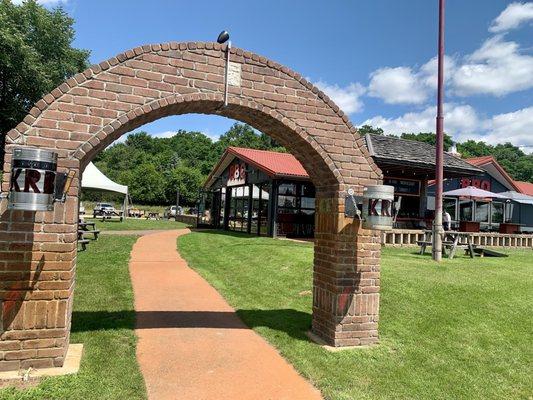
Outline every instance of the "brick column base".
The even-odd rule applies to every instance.
[[[379,233],[362,229],[358,219],[344,218],[344,214],[335,210],[335,206],[330,199],[317,199],[317,212],[315,234],[315,249],[313,289],[313,314],[312,331],[330,345],[335,347],[348,346],[370,345],[378,342],[379,299],[380,279],[380,240]]]

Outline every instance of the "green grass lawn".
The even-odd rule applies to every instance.
[[[137,230],[165,230],[186,228],[188,225],[184,223],[173,220],[168,220],[164,219],[158,220],[148,220],[144,218],[140,219],[127,218],[122,223],[118,220],[107,220],[103,221],[100,219],[85,218],[86,222],[96,222],[96,229],[103,231]]]
[[[108,236],[96,242],[92,242],[88,250],[79,254],[72,324],[71,343],[84,343],[84,352],[79,374],[61,377],[47,378],[37,387],[25,390],[4,389],[0,391],[0,400],[27,400],[31,399],[62,400],[116,399],[121,400],[146,399],[144,383],[135,356],[136,338],[134,332],[133,294],[128,271],[128,261],[132,246],[137,238],[133,236]]]
[[[308,341],[305,334],[311,323],[312,245],[262,238],[207,232],[196,232],[179,238],[178,247],[191,266],[219,290],[238,311],[241,318],[274,345],[302,374],[313,382],[329,399],[531,399],[533,395],[532,367],[533,363],[532,311],[533,307],[533,252],[529,250],[509,252],[510,258],[488,258],[472,260],[461,256],[437,265],[430,258],[414,254],[416,249],[384,249],[382,264],[380,327],[380,344],[373,348],[331,353]]]

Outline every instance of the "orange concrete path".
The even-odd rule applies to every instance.
[[[130,269],[135,298],[135,309],[137,314],[136,333],[138,337],[137,358],[146,383],[149,399],[192,399],[243,400],[247,399],[298,400],[321,399],[320,393],[308,382],[264,340],[252,330],[245,326],[233,310],[214,288],[189,267],[177,252],[177,237],[188,232],[188,230],[175,230],[146,235],[138,239],[131,252]]]

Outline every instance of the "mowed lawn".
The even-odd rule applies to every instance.
[[[533,254],[531,250],[509,251],[510,258],[474,258],[461,257],[437,265],[427,256],[415,255],[416,249],[384,249],[382,264],[380,328],[380,345],[370,349],[360,349],[331,353],[309,342],[305,335],[311,324],[312,245],[271,239],[209,232],[196,232],[179,238],[178,248],[189,264],[217,288],[238,311],[241,318],[274,345],[301,373],[315,384],[327,399],[532,399],[533,392]]]
[[[182,222],[177,222],[173,220],[162,219],[158,220],[148,220],[144,218],[140,219],[128,218],[121,222],[118,220],[107,220],[103,221],[100,219],[95,219],[86,217],[85,222],[96,222],[96,229],[101,231],[142,230],[169,230],[186,228],[188,225]]]
[[[128,271],[128,262],[132,246],[138,238],[134,236],[107,236],[96,242],[91,242],[86,252],[79,253],[72,325],[71,343],[84,343],[84,352],[79,374],[61,377],[47,378],[37,387],[24,390],[6,389],[0,390],[0,399],[19,400],[35,399],[52,400],[80,400],[99,399],[133,400],[146,398],[144,382],[136,361],[135,348],[133,294]]]

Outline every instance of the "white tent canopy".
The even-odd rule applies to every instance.
[[[120,193],[126,195],[128,194],[128,186],[121,185],[114,182],[106,176],[91,162],[90,162],[83,173],[82,178],[82,189],[100,190],[103,191]]]

